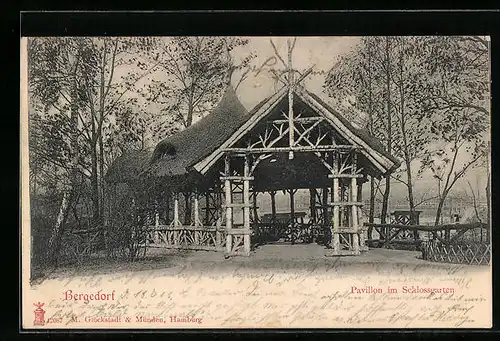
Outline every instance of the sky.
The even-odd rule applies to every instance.
[[[286,61],[287,57],[287,41],[294,38],[288,37],[247,37],[249,41],[248,45],[236,47],[232,52],[232,56],[236,64],[251,53],[256,55],[251,64],[252,71],[248,74],[248,78],[241,83],[236,90],[238,97],[246,109],[250,110],[263,99],[273,94],[279,85],[275,83],[270,68],[283,69],[284,67],[280,61],[274,58],[275,53],[269,40],[273,41],[281,57]],[[336,62],[338,58],[354,49],[360,41],[360,37],[298,37],[293,51],[292,60],[293,68],[302,72],[313,67],[313,71],[302,83],[308,90],[316,94],[335,108],[339,109],[339,103],[332,103],[331,99],[323,92],[323,86],[326,74]],[[457,182],[457,190],[462,191],[468,189],[467,179],[469,180],[474,188],[479,188],[484,193],[486,175],[484,168],[469,172],[466,179]],[[429,174],[425,174],[423,178],[416,181],[417,192],[436,191],[436,182]],[[139,87],[153,78],[157,81],[161,81],[166,76],[160,72],[143,79],[138,83]],[[394,180],[393,188],[395,192],[405,193],[406,187]],[[238,71],[233,74],[232,83],[234,87],[237,83],[242,74]],[[149,109],[155,112],[160,109],[153,103]],[[462,153],[459,157],[459,161],[467,159],[468,155]],[[414,173],[416,174],[419,164],[414,162]],[[125,68],[121,71],[125,74],[129,70]],[[124,97],[135,96],[134,94],[128,94]],[[117,70],[117,79],[120,72]]]
[[[269,70],[274,60],[273,68],[284,68],[281,62],[275,59],[268,60],[275,55],[270,40],[271,38],[279,53],[286,62],[287,58],[287,41],[291,37],[248,37],[250,42],[245,46],[237,48],[233,53],[233,58],[237,61],[242,59],[253,51],[258,56],[251,62],[255,69],[237,89],[237,93],[242,103],[247,109],[251,109],[264,98],[272,94],[275,90],[275,83],[272,78],[273,74]],[[350,51],[359,41],[360,37],[298,37],[292,55],[292,64],[294,68],[302,72],[314,67],[311,75],[304,80],[303,85],[316,94],[321,95],[324,82],[324,73],[334,65],[336,58]],[[241,73],[234,73],[232,81],[234,85],[239,81]],[[262,71],[257,74],[257,70],[264,64]]]
[[[298,37],[292,56],[292,66],[302,72],[314,66],[313,73],[302,82],[308,90],[317,94],[328,103],[334,107],[339,104],[332,103],[330,99],[323,91],[323,86],[325,78],[324,74],[334,65],[338,57],[351,51],[360,42],[360,37]],[[255,67],[248,77],[237,89],[237,95],[246,109],[250,110],[263,99],[273,94],[276,90],[274,81],[268,65],[274,61],[268,59],[275,55],[270,40],[271,38],[279,52],[286,63],[287,53],[287,42],[291,37],[249,37],[249,45],[237,48],[233,53],[233,59],[240,60],[253,51],[258,56],[251,62]],[[483,197],[485,185],[486,171],[484,167],[470,171],[467,176],[457,182],[455,193],[469,191],[468,180],[474,189],[479,189],[479,195]],[[420,200],[423,195],[432,196],[436,192],[437,182],[428,171],[422,177],[415,180],[416,201]],[[407,191],[406,186],[395,180],[391,183],[393,194],[399,193],[403,197]],[[469,156],[465,153],[460,153],[458,157],[458,163],[465,162]],[[240,73],[235,73],[231,83],[235,86],[240,77]],[[418,172],[419,162],[414,162],[412,167],[414,175]],[[284,68],[280,61],[275,61],[274,68]],[[262,71],[257,74],[257,70],[264,64]]]

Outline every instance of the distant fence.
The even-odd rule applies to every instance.
[[[491,257],[490,228],[488,224],[481,223],[461,224],[448,224],[435,226],[417,225],[376,224],[364,223],[365,226],[375,228],[381,238],[366,241],[367,245],[374,247],[381,247],[395,249],[415,250],[422,251],[422,258],[429,261],[440,262],[468,264],[489,264]],[[431,237],[424,239],[422,233],[426,233]]]

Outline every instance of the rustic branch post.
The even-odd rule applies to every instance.
[[[276,198],[275,200],[276,191],[273,190],[269,192],[271,199],[271,215],[272,223],[275,223],[276,219]]]
[[[245,228],[244,237],[244,250],[246,256],[250,254],[250,195],[249,193],[250,189],[249,177],[250,175],[249,158],[247,154],[245,154],[244,161],[244,171],[243,176],[244,174],[243,187],[243,205],[244,203],[243,211],[244,217],[243,215],[244,230]]]
[[[155,200],[155,223],[154,240],[155,244],[158,244],[159,242],[159,233],[158,228],[159,230],[159,205],[157,200]]]
[[[357,188],[357,180],[354,176],[356,174],[357,162],[357,153],[353,151],[352,158],[352,163],[351,172],[353,176],[350,183],[351,191],[351,196],[350,194],[352,204],[351,208],[352,216],[352,222],[351,224],[353,232],[354,232],[352,236],[353,240],[353,249],[355,253],[360,253],[359,237],[358,214],[358,206],[357,200],[358,202],[357,193],[358,193]]]
[[[230,173],[230,162],[229,155],[225,154],[225,177],[224,181],[225,191],[226,215],[226,250],[227,254],[230,254],[232,250],[232,237],[231,233],[232,225],[232,197],[231,180],[229,179]]]
[[[334,152],[333,157],[333,169],[335,173],[331,174],[334,176],[333,181],[332,195],[333,199],[333,203],[332,226],[332,246],[336,254],[340,253],[340,243],[338,231],[339,229],[339,208],[338,204],[339,200],[339,178],[335,177],[338,170],[338,154]]]
[[[294,240],[295,224],[295,216],[294,189],[289,189],[290,201],[290,216],[291,236],[291,240],[292,244],[294,244]]]
[[[311,188],[309,190],[310,201],[309,199],[310,213],[310,223],[316,224],[316,204],[315,189]]]
[[[199,218],[199,194],[197,190],[194,194],[194,225],[195,229],[194,234],[194,239],[195,245],[199,245],[199,235],[201,232],[197,229],[202,226],[202,225]]]
[[[174,195],[174,219],[173,223],[174,229],[173,233],[174,245],[178,245],[179,243],[179,232],[178,228],[181,224],[180,225],[179,214],[179,194],[177,191]]]
[[[289,131],[289,145],[291,149],[295,145],[294,138],[294,124],[293,101],[293,92],[294,84],[292,64],[292,50],[293,48],[289,39],[287,43],[288,47],[288,109]],[[289,158],[290,160],[294,158],[293,151],[289,151]]]

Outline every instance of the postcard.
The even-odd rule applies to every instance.
[[[23,37],[21,43],[21,172],[22,328],[26,330],[63,329],[348,328],[492,328],[490,125],[490,39],[486,36],[338,36],[266,37],[240,36],[62,37]]]

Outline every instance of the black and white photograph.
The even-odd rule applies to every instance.
[[[23,37],[21,57],[21,120],[23,329],[312,328],[490,328],[492,323],[491,220],[490,38],[486,36],[83,36]]]

